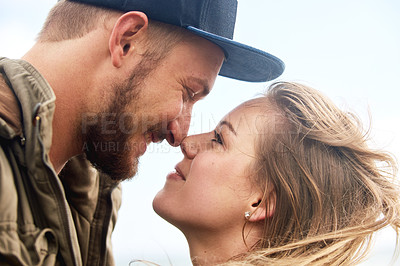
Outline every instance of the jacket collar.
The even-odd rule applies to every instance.
[[[35,156],[38,151],[35,147],[38,145],[37,140],[41,148],[41,152],[47,154],[50,150],[52,139],[52,122],[55,106],[55,95],[50,86],[37,70],[33,66],[27,62],[22,60],[13,60],[5,58],[0,58],[0,71],[8,88],[14,96],[9,99],[4,104],[11,104],[10,111],[4,114],[4,118],[0,118],[0,125],[5,124],[6,126],[0,130],[1,137],[11,139],[19,135],[27,153],[31,153],[28,158],[36,158],[30,156]],[[10,96],[10,92],[2,89],[2,91]],[[18,110],[15,110],[15,100],[18,104]]]
[[[0,75],[0,126],[1,124],[0,131],[0,135],[5,138],[10,139],[14,138],[14,137],[22,134],[21,112],[19,106],[18,102],[15,95],[6,82],[2,75]]]

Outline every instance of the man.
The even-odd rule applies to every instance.
[[[178,146],[187,133],[193,104],[209,93],[218,74],[247,81],[264,81],[274,79],[283,72],[283,63],[272,55],[232,41],[236,10],[236,0],[129,0],[125,1],[107,0],[72,0],[59,2],[51,11],[36,43],[21,60],[0,59],[0,264],[25,265],[113,265],[110,238],[120,203],[119,182],[135,175],[139,158],[146,150],[147,144],[165,139],[173,146]]]

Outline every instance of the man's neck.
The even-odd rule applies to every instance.
[[[74,156],[81,153],[82,149],[81,138],[79,134],[79,119],[81,116],[82,105],[81,88],[86,85],[78,79],[78,74],[79,68],[69,61],[72,58],[76,58],[71,49],[62,49],[58,46],[63,44],[53,43],[37,43],[22,59],[33,65],[46,80],[50,85],[56,95],[55,108],[52,125],[52,142],[49,156],[54,168],[57,173],[61,171],[67,161]],[[58,54],[63,50],[63,55]]]

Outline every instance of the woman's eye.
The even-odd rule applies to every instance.
[[[215,131],[217,130],[214,130],[214,137],[211,141],[215,142],[219,144],[223,145],[223,143],[222,138],[220,134]]]

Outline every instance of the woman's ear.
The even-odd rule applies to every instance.
[[[266,211],[265,204],[261,202],[261,200],[260,199],[258,203],[253,203],[252,206],[252,211],[250,211],[250,215],[248,219],[248,221],[253,222],[257,222],[265,220],[266,216]]]
[[[251,206],[250,217],[249,215],[248,221],[253,222],[257,222],[265,220],[266,218],[270,218],[274,215],[276,203],[276,193],[274,188],[268,192],[266,201],[263,202],[261,197],[259,197],[255,200],[253,202]]]
[[[116,22],[112,31],[109,41],[109,49],[111,56],[112,63],[115,67],[119,68],[123,64],[124,58],[131,54],[137,47],[136,46],[139,42],[140,38],[143,38],[144,34],[148,27],[148,18],[144,13],[136,11],[131,11],[133,12],[128,12],[121,16]]]

